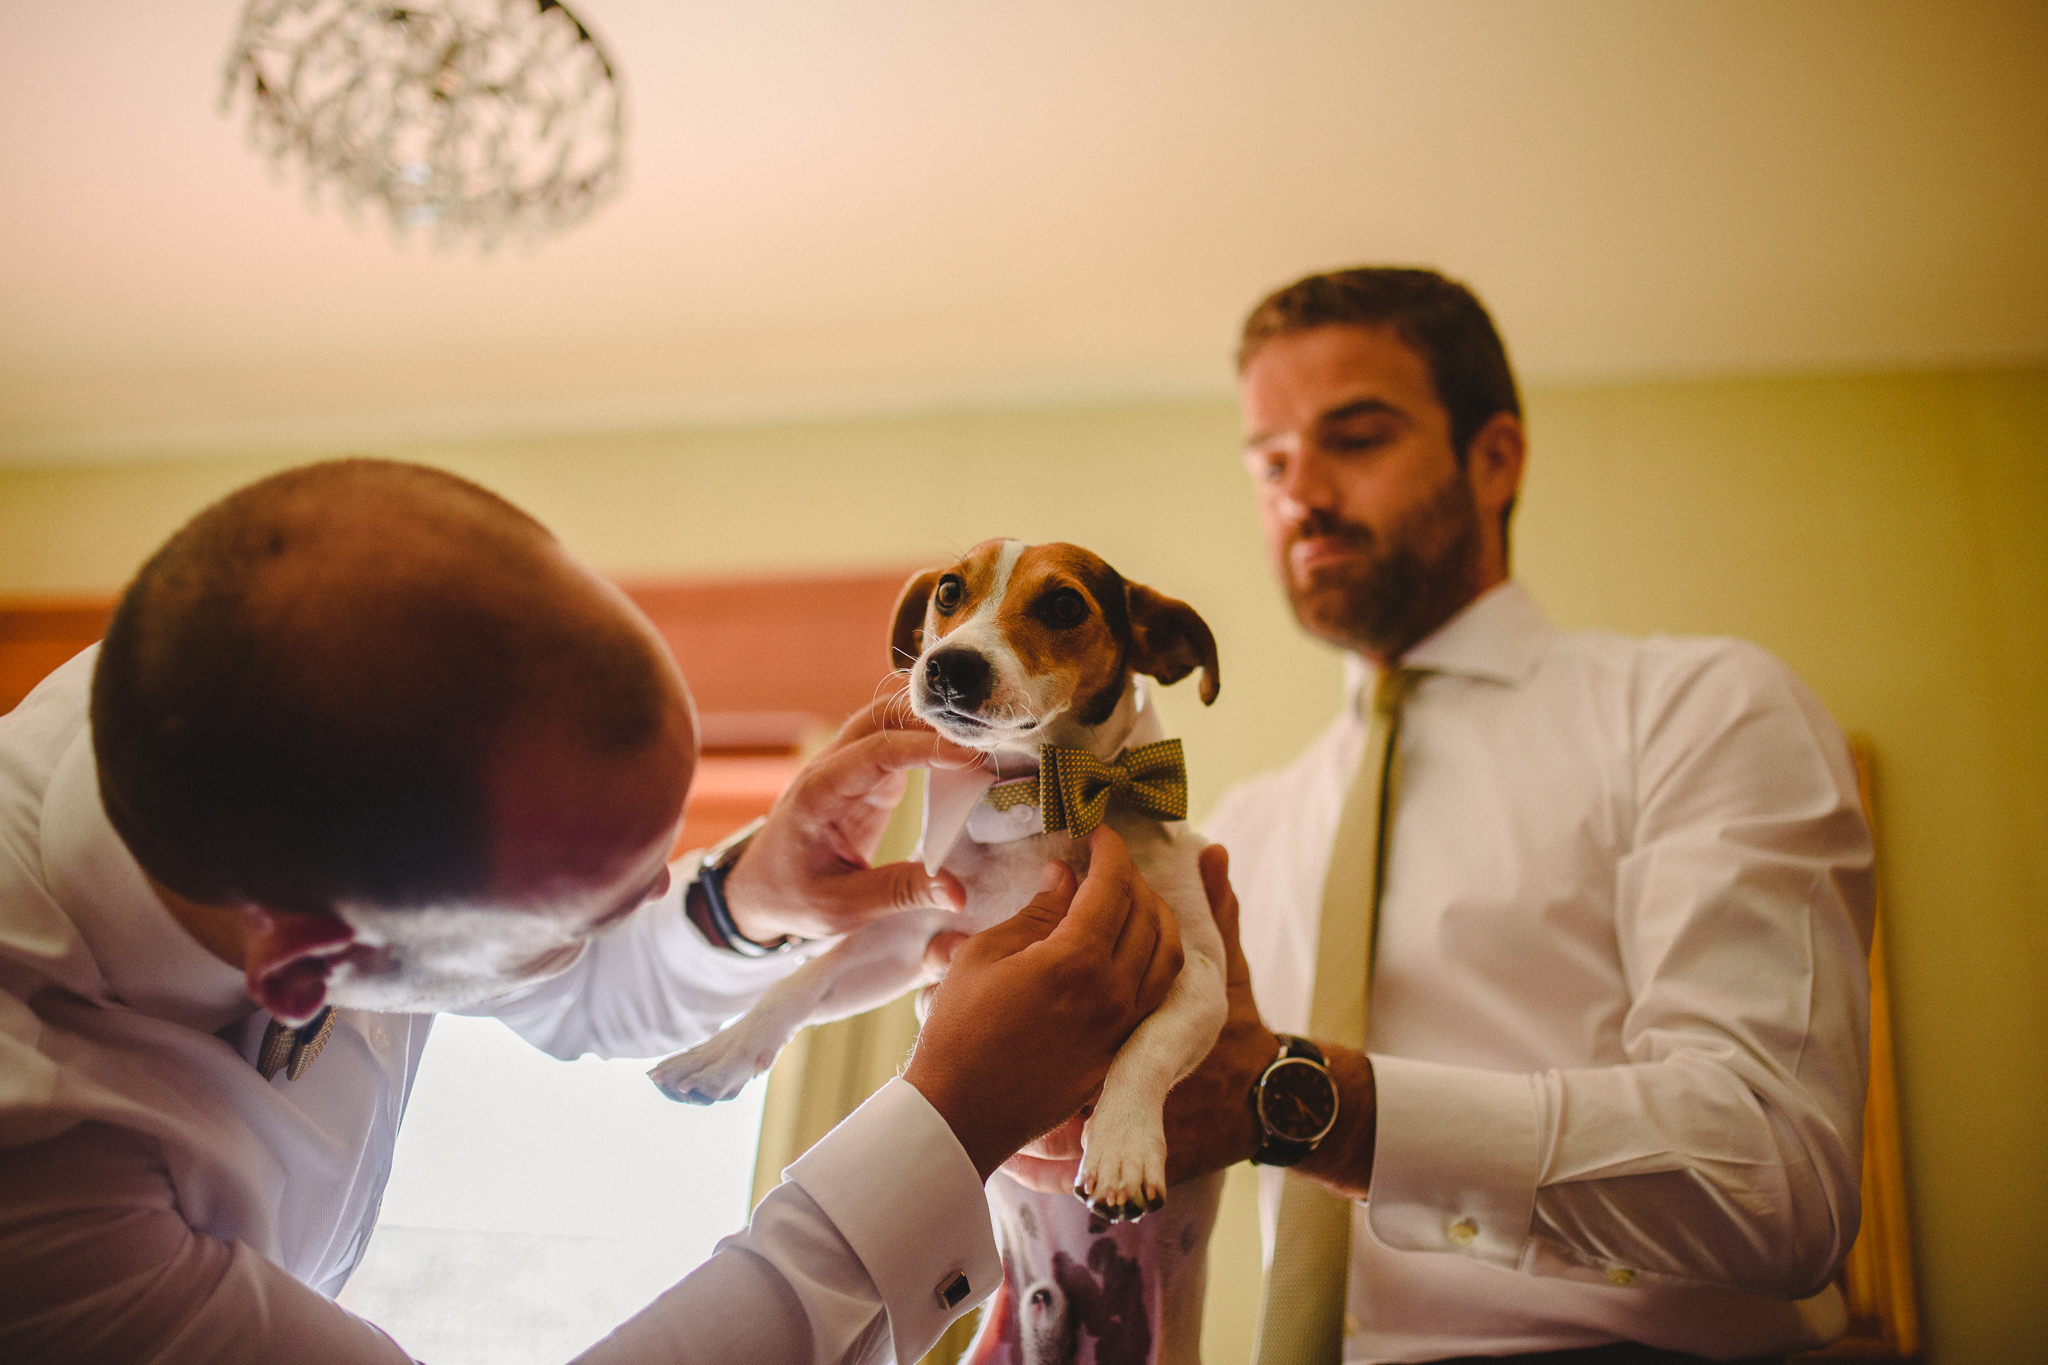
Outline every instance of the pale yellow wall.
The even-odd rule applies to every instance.
[[[1547,390],[1530,396],[1534,458],[1516,534],[1517,569],[1562,625],[1743,634],[1779,652],[1874,749],[1910,1164],[1932,1359],[1939,1365],[1998,1365],[2041,1357],[2048,1331],[2048,855],[2048,369],[2009,372],[1780,379]],[[1211,714],[1178,688],[1165,704],[1189,745],[1200,807],[1228,780],[1285,756],[1322,724],[1335,698],[1336,664],[1289,626],[1261,559],[1226,404],[1055,413],[971,415],[404,451],[481,479],[536,512],[600,568],[631,576],[929,563],[992,533],[1086,542],[1133,576],[1196,603],[1218,631],[1225,687]],[[186,513],[280,461],[233,460],[0,473],[0,594],[113,588]]]

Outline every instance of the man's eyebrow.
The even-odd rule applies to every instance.
[[[1320,428],[1364,417],[1389,416],[1406,420],[1408,414],[1401,408],[1380,398],[1361,398],[1318,414],[1314,424]],[[1248,434],[1244,441],[1244,450],[1255,451],[1279,438],[1280,433],[1262,429]]]
[[[1401,409],[1383,399],[1375,398],[1363,398],[1323,412],[1316,418],[1316,425],[1322,426],[1340,423],[1362,417],[1389,416],[1405,418],[1407,414]]]

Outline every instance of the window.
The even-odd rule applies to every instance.
[[[390,1332],[415,1357],[435,1365],[562,1365],[688,1273],[746,1221],[765,1078],[725,1104],[704,1108],[670,1102],[643,1076],[648,1062],[583,1059],[566,1064],[542,1054],[495,1020],[445,1016],[437,1019],[413,1088],[376,1231],[340,1302]]]

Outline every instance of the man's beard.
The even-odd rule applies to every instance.
[[[1380,537],[1362,524],[1344,521],[1327,512],[1311,511],[1283,545],[1281,569],[1293,609],[1304,628],[1322,640],[1393,661],[1436,630],[1473,599],[1480,581],[1481,536],[1478,512],[1467,482],[1454,474],[1432,499]],[[1323,565],[1297,578],[1289,552],[1296,541],[1309,536],[1337,538],[1361,553],[1345,563]]]
[[[549,931],[541,916],[503,907],[435,906],[401,910],[346,904],[338,912],[357,932],[357,942],[334,962],[327,981],[328,1001],[338,1006],[382,1013],[426,1013],[466,1009],[564,972],[577,961],[586,945]]]

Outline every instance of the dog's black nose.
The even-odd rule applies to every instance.
[[[977,709],[989,698],[992,682],[992,671],[986,657],[977,651],[962,646],[937,650],[924,662],[926,684],[935,697],[951,709],[966,711]]]

